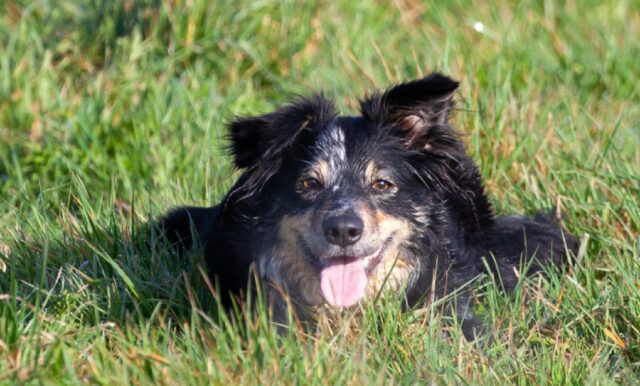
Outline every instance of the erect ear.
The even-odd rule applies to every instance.
[[[234,158],[235,165],[239,168],[249,168],[262,161],[268,161],[289,147],[299,138],[301,134],[331,119],[336,115],[333,103],[321,95],[316,95],[309,98],[302,98],[271,113],[259,116],[238,118],[230,123],[229,127],[231,144],[230,149]]]
[[[455,134],[447,125],[450,112],[453,106],[453,95],[459,83],[446,76],[434,73],[421,79],[408,82],[395,86],[380,94],[375,94],[360,102],[362,115],[378,125],[391,126],[394,133],[403,138],[408,148],[419,151],[433,151],[439,140],[445,140],[449,142],[455,139]]]

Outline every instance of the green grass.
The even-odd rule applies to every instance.
[[[634,1],[495,1],[490,5],[464,0],[442,2],[320,1],[311,6],[289,1],[209,1],[7,0],[0,3],[0,383],[63,384],[384,384],[389,383],[486,384],[585,384],[638,383],[640,376],[640,59],[640,5]],[[219,313],[196,259],[182,260],[164,250],[144,224],[177,204],[215,204],[237,176],[224,149],[225,122],[233,116],[266,112],[296,95],[324,89],[345,113],[355,111],[355,99],[368,91],[438,70],[462,80],[454,124],[465,133],[470,154],[478,161],[498,213],[528,213],[560,204],[566,227],[584,240],[576,264],[565,272],[523,281],[514,295],[500,294],[487,278],[480,279],[476,309],[493,329],[493,342],[467,343],[436,303],[411,313],[401,313],[397,301],[386,298],[337,324],[306,333],[297,330],[279,338],[261,310],[249,318],[229,318]]]

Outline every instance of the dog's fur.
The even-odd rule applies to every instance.
[[[270,304],[278,320],[283,320],[287,296],[300,318],[309,319],[321,305],[334,310],[374,298],[383,288],[403,295],[408,306],[415,305],[430,295],[441,296],[458,288],[488,268],[507,291],[517,283],[517,271],[528,266],[528,273],[536,272],[546,264],[560,265],[576,246],[575,238],[563,231],[554,220],[539,215],[534,218],[515,216],[496,218],[485,193],[479,171],[448,121],[453,105],[452,96],[459,83],[439,74],[433,74],[424,78],[395,86],[382,93],[373,94],[361,101],[360,116],[338,116],[331,101],[320,95],[302,99],[263,116],[236,119],[230,125],[231,150],[236,166],[244,172],[221,203],[211,208],[186,207],[175,210],[160,221],[166,235],[172,241],[190,248],[194,235],[203,248],[210,275],[218,284],[225,304],[246,289],[252,265],[268,290]],[[458,298],[458,312],[468,337],[477,325],[466,305],[469,298]]]

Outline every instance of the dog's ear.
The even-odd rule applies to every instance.
[[[262,161],[272,162],[273,158],[282,152],[300,138],[301,134],[314,128],[331,119],[336,115],[333,103],[320,94],[307,98],[302,98],[271,113],[260,116],[237,118],[229,125],[231,147],[230,148],[237,168],[249,168]]]
[[[453,95],[459,83],[441,74],[435,73],[424,78],[397,85],[380,94],[374,94],[361,102],[361,112],[364,117],[381,126],[390,126],[395,134],[403,138],[408,148],[421,152],[438,151],[438,142],[444,140],[448,142],[455,140],[455,134],[447,125],[450,112],[453,106]]]
[[[238,118],[229,124],[229,138],[231,143],[230,148],[236,167],[241,168],[246,168],[251,166],[257,162],[265,149],[265,145],[264,140],[273,124],[272,123],[275,117],[274,113],[259,116]]]

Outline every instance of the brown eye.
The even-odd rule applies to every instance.
[[[306,190],[308,191],[319,190],[323,187],[320,181],[314,178],[308,178],[302,181],[302,187]]]
[[[371,186],[374,191],[379,192],[385,192],[387,191],[394,186],[392,183],[386,180],[382,179],[377,179],[379,180],[374,181],[372,185]]]

